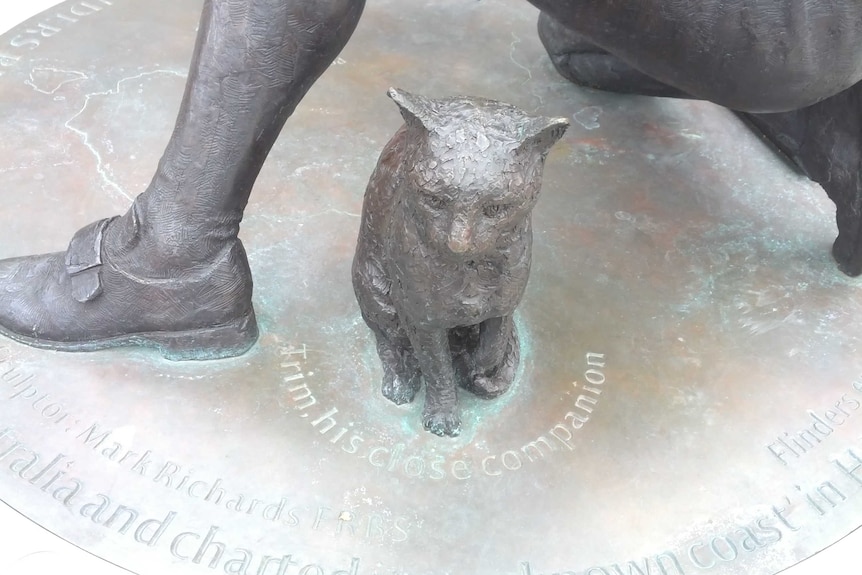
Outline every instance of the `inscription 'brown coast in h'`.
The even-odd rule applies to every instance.
[[[21,32],[11,37],[7,45],[0,47],[0,78],[5,74],[4,68],[11,68],[17,66],[20,60],[30,51],[38,48],[71,25],[77,23],[82,19],[100,12],[106,8],[114,5],[114,0],[84,0],[60,7],[54,11],[45,13],[35,24],[27,27]]]

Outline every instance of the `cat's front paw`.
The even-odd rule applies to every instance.
[[[508,340],[506,353],[501,364],[489,370],[475,373],[463,383],[462,387],[482,399],[493,399],[505,393],[512,385],[516,375],[520,357],[519,343],[514,333]]]
[[[384,378],[382,389],[382,395],[397,405],[403,405],[413,401],[418,390],[420,381],[418,375],[411,377],[408,379],[395,374],[387,374]]]
[[[514,380],[515,370],[514,366],[504,365],[490,375],[480,374],[474,376],[464,387],[468,391],[483,399],[493,399],[505,393],[511,386]]]
[[[439,409],[432,412],[423,414],[423,424],[426,429],[435,435],[455,437],[459,435],[461,430],[461,423],[459,415],[455,412],[454,408],[450,409]]]

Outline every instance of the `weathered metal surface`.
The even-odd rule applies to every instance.
[[[727,112],[707,104],[609,95],[575,88],[556,76],[534,35],[536,11],[521,1],[486,2],[381,0],[370,3],[353,40],[288,123],[256,186],[241,229],[255,276],[255,305],[263,331],[258,345],[244,357],[205,363],[173,364],[146,350],[114,350],[89,354],[48,353],[3,341],[0,353],[0,499],[75,544],[141,575],[172,573],[477,575],[773,573],[813,554],[862,522],[862,363],[859,359],[861,282],[843,277],[829,257],[834,210],[820,190],[782,163]],[[570,117],[573,126],[548,158],[542,197],[534,213],[533,273],[517,321],[522,347],[522,369],[510,394],[492,402],[463,397],[468,416],[461,437],[446,440],[421,431],[418,405],[396,407],[379,395],[380,368],[349,283],[363,189],[383,145],[402,121],[384,93],[392,85],[436,96],[466,94],[504,100],[539,114]],[[76,229],[97,218],[121,213],[147,183],[170,132],[184,82],[200,7],[198,2],[73,0],[23,24],[0,38],[0,222],[0,257],[63,249]]]

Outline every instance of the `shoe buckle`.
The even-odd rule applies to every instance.
[[[93,300],[102,293],[102,286],[100,270],[102,263],[101,250],[104,232],[107,226],[114,218],[108,218],[90,224],[80,229],[71,240],[65,256],[65,267],[71,283],[73,297],[78,301],[83,303]]]

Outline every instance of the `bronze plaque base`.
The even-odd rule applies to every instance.
[[[149,350],[126,349],[79,355],[39,351],[5,341],[0,344],[0,499],[68,541],[139,574],[348,575],[613,575],[772,574],[822,549],[862,523],[862,282],[842,276],[830,258],[834,210],[820,189],[794,173],[728,112],[708,104],[610,95],[572,87],[554,73],[534,33],[536,12],[523,1],[374,0],[347,50],[308,95],[274,150],[256,186],[241,232],[254,270],[262,337],[251,353],[237,359],[198,363],[168,363]],[[352,293],[349,274],[363,190],[381,148],[402,121],[384,92],[392,85],[434,96],[466,94],[505,100],[535,112],[571,117],[573,126],[548,159],[543,196],[535,212],[534,271],[518,319],[524,362],[514,390],[492,403],[463,397],[465,432],[457,439],[441,439],[419,429],[418,405],[395,407],[379,395],[380,366]],[[0,175],[0,257],[63,249],[75,230],[97,218],[123,212],[147,183],[169,134],[183,88],[200,6],[199,1],[72,0],[17,27],[0,39]]]

